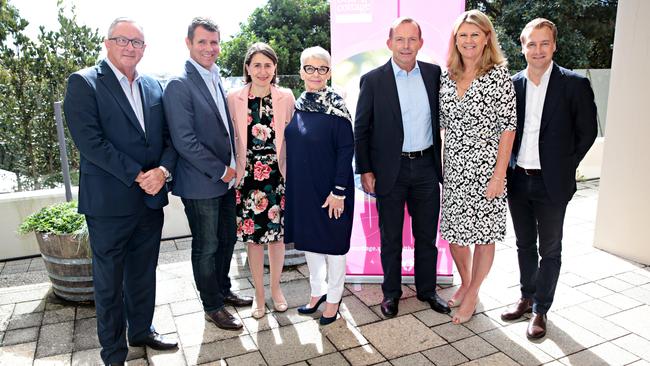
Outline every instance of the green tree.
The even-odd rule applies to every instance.
[[[558,29],[557,49],[554,59],[560,64],[571,69],[580,68],[607,68],[611,67],[611,62],[617,4],[618,0],[550,0],[546,1],[532,0],[466,0],[466,9],[478,9],[486,13],[493,22],[498,35],[501,46],[506,54],[512,71],[516,71],[525,68],[526,64],[521,52],[519,37],[521,31],[527,22],[538,17],[544,17],[554,22]]]
[[[55,31],[47,31],[40,26],[37,41],[32,40],[24,34],[29,21],[20,17],[19,12],[4,0],[0,0],[2,24],[0,28],[0,92],[4,96],[0,102],[0,168],[15,172],[18,176],[18,190],[24,190],[51,187],[61,182],[61,171],[53,107],[53,103],[63,99],[67,76],[78,69],[94,64],[99,54],[102,37],[98,36],[98,31],[77,24],[73,6],[70,16],[66,16],[64,7],[60,1],[58,15],[59,29]],[[78,153],[68,137],[69,159],[73,169],[79,167]]]
[[[308,47],[319,45],[327,49],[330,49],[330,33],[329,2],[325,0],[270,0],[266,5],[255,10],[244,24],[240,24],[241,29],[232,40],[223,42],[221,55],[217,61],[224,76],[241,76],[243,71],[242,66],[247,48],[253,43],[259,41],[266,42],[274,49],[278,56],[278,74],[283,75],[298,74],[300,62],[299,58],[302,50]]]

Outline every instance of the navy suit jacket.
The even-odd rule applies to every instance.
[[[159,82],[145,75],[140,78],[139,85],[143,108],[146,134],[142,129],[133,110],[114,73],[105,60],[98,65],[84,69],[72,74],[68,80],[64,105],[66,121],[71,135],[80,153],[79,213],[95,216],[122,216],[134,214],[142,210],[144,204],[153,209],[160,209],[168,203],[167,190],[165,186],[154,196],[146,194],[135,181],[138,174],[161,165],[173,173],[177,156],[170,142],[162,104],[162,88]]]
[[[550,198],[555,202],[568,202],[576,191],[575,170],[594,142],[597,135],[597,110],[594,101],[594,95],[588,79],[562,67],[554,63],[552,69],[546,94],[542,113],[539,137],[539,154],[543,180]],[[524,127],[526,102],[526,84],[525,69],[512,77],[516,93],[517,107],[517,128],[510,165],[514,167],[520,149]],[[510,185],[513,179],[508,179]]]
[[[371,172],[376,176],[375,191],[378,195],[385,195],[391,191],[397,179],[401,163],[401,155],[404,137],[402,117],[396,82],[390,59],[386,64],[375,69],[362,76],[360,83],[360,91],[355,118],[355,158],[356,174]],[[428,96],[431,115],[434,157],[436,174],[442,184],[441,157],[441,144],[439,118],[439,91],[441,68],[436,65],[418,61],[422,76]]]
[[[179,77],[171,79],[165,87],[163,97],[165,110],[169,124],[172,141],[179,155],[174,176],[173,194],[188,199],[204,199],[220,197],[226,193],[229,185],[221,180],[226,168],[230,163],[232,154],[235,150],[233,137],[234,131],[227,105],[226,99],[224,99],[230,133],[227,131],[217,107],[202,77],[191,62],[187,61],[185,67],[185,72]]]

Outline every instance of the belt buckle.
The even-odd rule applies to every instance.
[[[417,155],[414,153],[413,152],[409,152],[408,154],[408,158],[411,160],[415,159],[416,157],[417,159]]]

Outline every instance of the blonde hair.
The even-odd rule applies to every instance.
[[[557,33],[558,33],[556,25],[551,21],[547,19],[543,18],[537,18],[527,23],[523,29],[520,35],[520,42],[523,47],[525,44],[528,32],[534,29],[540,29],[546,27],[550,29],[553,35],[553,41],[556,42],[557,40]]]
[[[447,66],[451,79],[454,80],[466,69],[456,43],[456,36],[460,27],[465,23],[476,25],[479,28],[487,35],[487,42],[478,66],[477,77],[484,75],[495,66],[507,66],[507,61],[498,43],[496,32],[491,21],[485,14],[478,10],[472,10],[462,13],[456,20],[450,37]]]

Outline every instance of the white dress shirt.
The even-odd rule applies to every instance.
[[[517,159],[517,165],[523,168],[530,169],[541,169],[539,154],[539,136],[542,116],[545,99],[553,64],[552,62],[542,76],[539,85],[535,85],[531,80],[529,76],[529,70],[526,69],[525,76],[527,80],[526,85],[526,95],[525,118],[521,144]]]
[[[139,82],[140,76],[136,69],[134,79],[131,84],[126,76],[115,67],[107,57],[105,60],[114,73],[137,118],[142,130],[146,132],[145,129],[142,100],[140,95]]]

